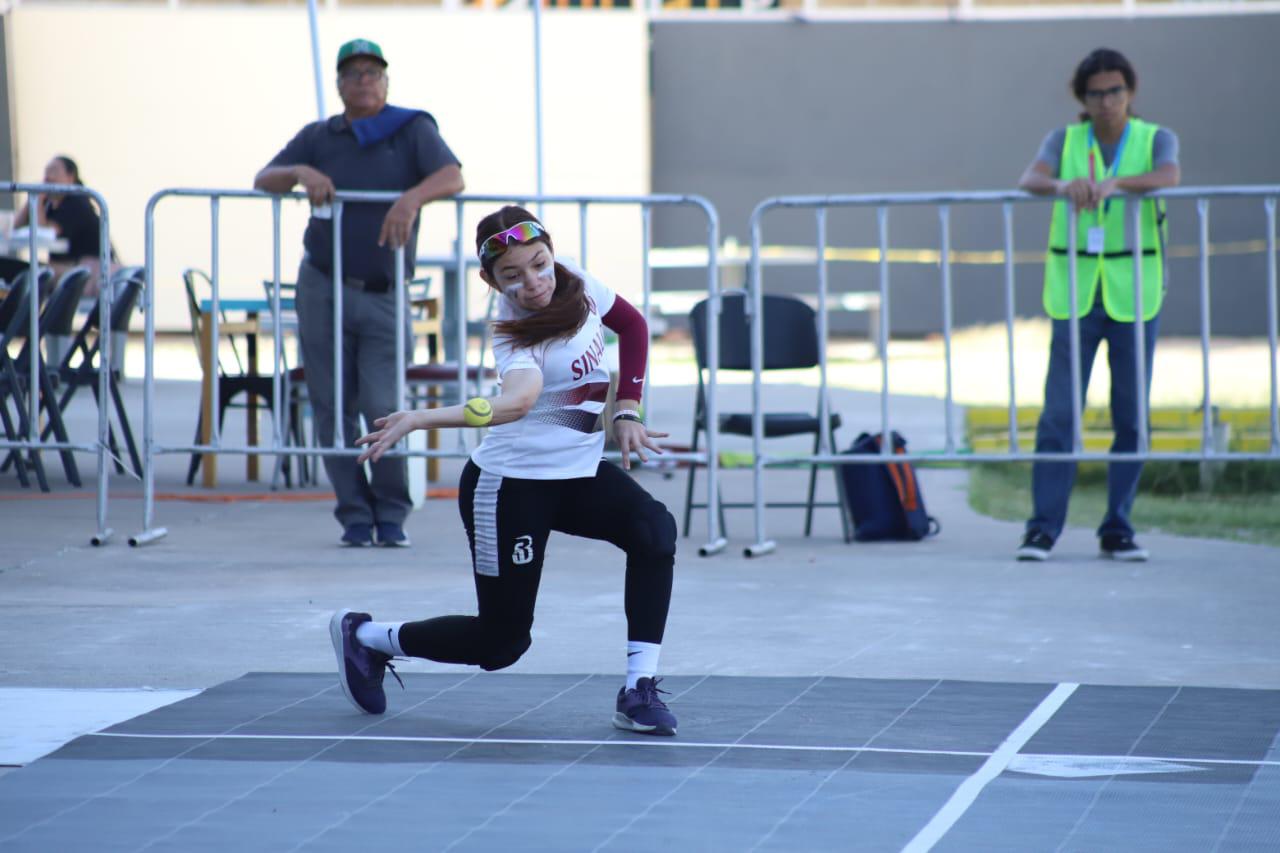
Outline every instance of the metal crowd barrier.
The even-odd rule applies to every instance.
[[[155,525],[155,459],[162,454],[204,453],[206,464],[218,453],[290,456],[359,455],[360,449],[345,447],[343,432],[342,346],[334,346],[335,420],[332,447],[298,447],[286,445],[282,393],[280,276],[281,260],[281,206],[284,199],[306,200],[305,193],[272,194],[251,190],[173,188],[156,192],[147,203],[145,221],[146,255],[144,421],[144,490],[142,531],[129,540],[131,545],[145,544],[167,535],[166,529]],[[219,396],[218,360],[220,291],[220,204],[223,199],[259,199],[269,201],[272,208],[272,295],[270,307],[274,337],[273,378],[274,413],[271,446],[235,446],[222,443],[216,411],[204,413],[212,418],[209,443],[164,444],[157,441],[154,429],[155,393],[154,360],[155,338],[155,213],[159,202],[170,197],[207,198],[210,205],[211,237],[209,334],[213,350],[210,399],[215,407]],[[719,221],[715,207],[699,196],[680,195],[613,196],[511,195],[468,195],[434,203],[454,205],[456,228],[452,264],[454,292],[450,295],[458,307],[456,328],[458,360],[457,403],[467,398],[467,274],[471,253],[464,217],[467,204],[577,205],[579,216],[581,264],[587,265],[587,213],[590,206],[639,206],[642,219],[643,313],[649,315],[651,289],[650,250],[652,209],[659,207],[694,207],[706,216],[708,260],[707,291],[714,317],[719,315],[718,265]],[[713,431],[704,453],[665,453],[663,459],[699,462],[708,466],[708,536],[699,553],[706,555],[722,550],[726,543],[718,527],[717,450]],[[405,371],[405,263],[403,247],[395,255],[397,395],[403,409],[407,407]],[[395,202],[400,194],[384,192],[339,192],[332,201],[333,231],[340,234],[344,207],[348,204]],[[343,266],[341,240],[335,238],[332,257],[335,339],[341,339]],[[464,458],[469,455],[465,430],[457,430],[456,449],[407,449],[404,444],[390,455],[433,458]],[[708,372],[712,390],[707,400],[709,423],[716,417],[714,387],[719,349],[716,324],[710,324]]]
[[[1276,201],[1280,194],[1280,185],[1188,187],[1124,197],[1134,199],[1194,199],[1198,215],[1203,404],[1202,445],[1199,452],[1151,452],[1148,430],[1147,391],[1138,394],[1139,450],[1133,453],[1088,452],[1083,449],[1079,318],[1077,314],[1077,230],[1069,227],[1070,337],[1073,426],[1073,451],[1066,453],[1039,453],[1018,451],[1013,334],[1014,322],[1013,213],[1015,205],[1051,203],[1059,199],[1012,191],[772,197],[758,204],[750,217],[751,255],[748,281],[753,365],[753,509],[756,541],[744,551],[748,557],[772,552],[777,544],[767,538],[765,530],[763,468],[819,464],[879,464],[892,454],[892,442],[882,442],[882,456],[839,455],[822,445],[816,454],[783,458],[764,454],[762,390],[763,344],[762,219],[776,209],[813,209],[815,216],[821,388],[826,389],[827,290],[827,212],[834,208],[874,208],[877,220],[880,309],[878,348],[881,354],[880,432],[890,435],[888,348],[890,322],[889,217],[893,207],[935,206],[939,213],[940,277],[945,374],[945,450],[892,456],[894,461],[1144,461],[1152,459],[1202,462],[1280,459],[1280,413],[1277,394],[1277,300]],[[1266,230],[1267,278],[1267,322],[1270,362],[1270,447],[1266,452],[1218,452],[1212,448],[1212,412],[1209,369],[1209,200],[1213,198],[1255,198],[1261,200]],[[1002,212],[1006,326],[1008,357],[1010,451],[1006,453],[975,454],[956,449],[952,376],[952,311],[950,207],[1000,204]],[[1141,204],[1128,205],[1132,218],[1135,302],[1135,316],[1142,317]],[[1135,358],[1136,388],[1147,389],[1145,358]],[[1135,352],[1144,353],[1145,323],[1134,322]],[[820,402],[819,423],[829,423],[825,394]]]
[[[109,437],[110,377],[112,336],[110,328],[112,294],[110,264],[110,230],[108,206],[102,195],[93,189],[80,185],[1,182],[0,193],[27,193],[28,229],[28,339],[33,357],[28,360],[27,436],[18,442],[0,438],[0,450],[53,451],[78,451],[97,454],[97,472],[96,531],[90,540],[94,546],[106,544],[114,532],[107,525],[109,478]],[[90,443],[40,441],[40,373],[47,368],[39,344],[39,315],[40,309],[37,216],[37,196],[43,194],[84,195],[96,203],[100,214],[99,229],[100,250],[99,259],[99,362],[97,398],[98,416],[97,441]],[[14,399],[20,399],[20,388],[13,388]],[[49,400],[49,405],[56,406],[57,400]]]

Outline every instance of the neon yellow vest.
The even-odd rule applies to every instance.
[[[1102,284],[1102,299],[1108,315],[1118,321],[1133,322],[1135,315],[1134,269],[1132,249],[1128,236],[1132,231],[1131,213],[1127,212],[1127,199],[1112,197],[1108,206],[1080,213],[1077,219],[1078,316],[1083,317],[1092,310],[1099,280]],[[1057,201],[1053,208],[1045,270],[1044,307],[1053,319],[1067,319],[1070,315],[1070,296],[1067,222],[1070,216],[1067,201]],[[1158,206],[1156,200],[1141,200],[1142,302],[1144,320],[1150,320],[1159,312],[1163,296],[1163,203]],[[1131,117],[1127,139],[1113,175],[1122,177],[1146,173],[1153,170],[1153,141],[1159,126]],[[1067,126],[1059,177],[1065,181],[1089,177],[1089,124],[1080,123]],[[1102,256],[1087,253],[1087,230],[1100,225],[1105,229],[1105,244]],[[1095,139],[1092,149],[1097,180],[1101,180],[1106,167]]]

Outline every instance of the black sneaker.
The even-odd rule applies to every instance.
[[[344,547],[368,547],[373,545],[373,528],[371,524],[363,523],[354,523],[345,526],[340,542]]]
[[[620,689],[617,699],[613,725],[619,729],[654,735],[675,736],[678,721],[658,695],[668,693],[657,688],[661,678],[640,678],[634,689]]]
[[[384,547],[409,547],[411,543],[409,538],[400,524],[388,522],[379,522],[375,525],[377,545]]]
[[[1149,552],[1137,544],[1131,536],[1123,534],[1105,534],[1100,539],[1100,557],[1129,562],[1140,562],[1149,560]]]
[[[376,715],[384,713],[386,708],[386,697],[382,686],[385,673],[389,668],[403,689],[403,684],[390,662],[392,657],[360,644],[355,637],[358,626],[372,620],[368,613],[358,613],[345,609],[334,612],[330,622],[330,633],[337,660],[339,679],[343,692],[355,707],[364,713]]]
[[[1046,561],[1054,544],[1054,540],[1046,534],[1040,531],[1031,531],[1026,534],[1016,553],[1017,561]]]

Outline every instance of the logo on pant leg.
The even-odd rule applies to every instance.
[[[512,556],[512,563],[519,565],[530,563],[534,559],[533,542],[531,535],[521,535],[515,540],[515,544]]]

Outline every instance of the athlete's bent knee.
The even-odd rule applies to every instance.
[[[486,671],[496,671],[510,666],[520,659],[531,645],[531,635],[526,632],[520,636],[507,638],[493,642],[479,665]]]
[[[632,546],[629,550],[650,556],[664,558],[673,557],[676,549],[677,531],[675,520],[663,504],[655,500],[649,500],[632,521]]]

